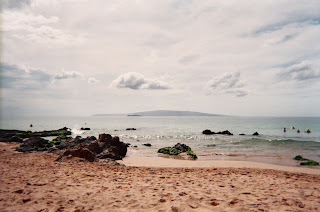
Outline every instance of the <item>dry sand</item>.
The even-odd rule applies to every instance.
[[[280,166],[268,168],[269,165],[254,163],[253,168],[237,168],[241,163],[228,162],[223,168],[223,163],[212,161],[207,164],[200,164],[201,168],[192,168],[196,163],[186,165],[180,161],[164,159],[166,161],[145,158],[135,159],[136,163],[132,159],[128,158],[122,161],[128,165],[138,165],[159,166],[165,164],[170,168],[156,167],[109,166],[103,164],[86,162],[78,159],[71,159],[65,162],[55,162],[57,155],[50,153],[33,153],[25,154],[12,151],[13,144],[0,143],[0,211],[150,211],[320,211],[320,177],[319,170],[290,167],[282,167],[284,171],[273,169],[281,169]],[[180,164],[186,167],[172,168]],[[303,172],[314,173],[309,174]]]

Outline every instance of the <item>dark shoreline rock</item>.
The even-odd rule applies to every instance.
[[[149,147],[153,146],[149,143],[145,143],[147,144],[141,144],[145,146]]]
[[[222,131],[216,132],[214,132],[208,129],[207,129],[203,131],[202,134],[209,135],[217,134],[228,135],[234,135],[232,133],[227,130],[220,132]]]
[[[62,136],[71,135],[71,131],[66,127],[56,130],[44,131],[33,132],[31,131],[11,130],[0,129],[0,141],[5,141],[9,138],[10,138],[14,136],[21,138],[39,137],[58,136]]]
[[[136,128],[126,128],[127,131],[132,130],[136,130]]]
[[[54,145],[47,140],[40,137],[32,137],[27,139],[26,139],[20,146],[15,149],[19,152],[25,152],[42,151],[48,151],[50,147],[51,148]]]
[[[64,145],[57,147],[65,151],[61,153],[57,161],[61,161],[65,157],[79,157],[84,159],[90,162],[97,161],[100,159],[106,159],[121,160],[126,155],[127,151],[127,145],[120,141],[119,137],[115,136],[115,138],[108,134],[100,134],[98,140],[93,136],[85,138],[82,138],[79,136],[65,143],[61,143]]]
[[[259,134],[260,133],[257,132],[253,133],[253,136],[259,136]]]
[[[92,129],[88,128],[85,128],[81,127],[80,130],[84,130],[88,131]]]

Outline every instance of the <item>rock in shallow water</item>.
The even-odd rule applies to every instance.
[[[197,159],[197,155],[194,153],[190,147],[184,144],[177,143],[174,147],[165,147],[158,150],[158,153],[161,153],[171,155],[178,155],[183,152],[187,152],[187,155],[194,159]]]

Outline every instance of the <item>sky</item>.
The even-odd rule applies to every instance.
[[[128,113],[155,110],[179,110],[241,116],[320,116],[320,0],[282,0],[272,1],[238,0],[221,1],[213,0],[91,0],[1,0],[2,9],[1,14],[1,116],[84,116],[96,114]]]

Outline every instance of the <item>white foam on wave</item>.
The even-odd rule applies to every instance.
[[[72,134],[79,135],[84,133],[84,131],[80,130],[79,126],[77,125],[75,125],[71,130]]]

